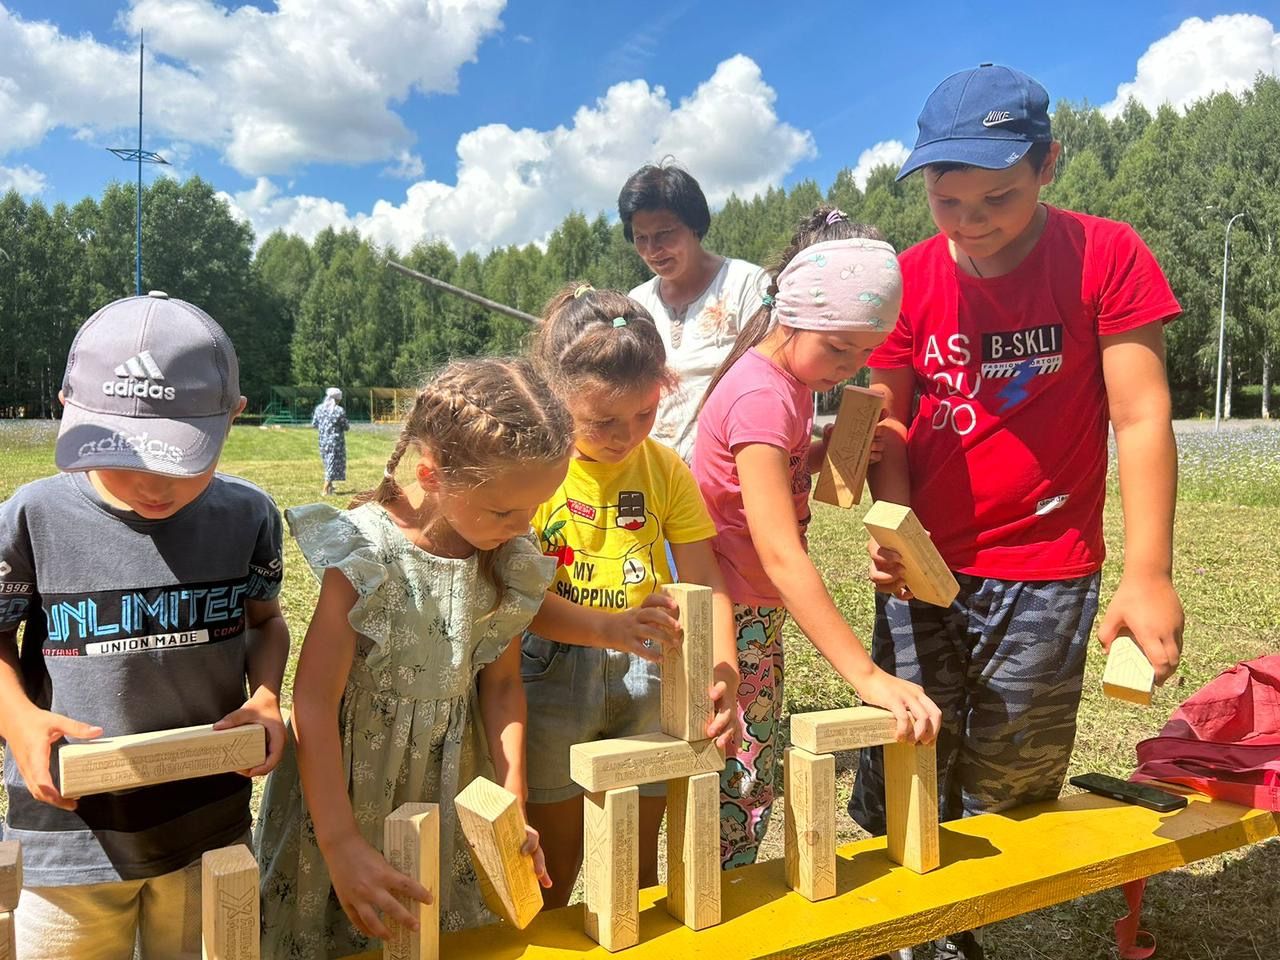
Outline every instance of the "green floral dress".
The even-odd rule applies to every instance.
[[[479,575],[476,557],[460,560],[437,557],[411,544],[382,509],[370,503],[343,513],[321,503],[286,511],[291,530],[317,578],[332,566],[346,575],[359,596],[348,618],[358,635],[357,648],[338,713],[347,789],[363,838],[381,850],[384,818],[405,801],[441,802],[441,923],[448,930],[492,920],[484,907],[451,799],[477,775],[493,773],[477,709],[475,675],[520,635],[538,609],[554,571],[555,559],[543,557],[531,539],[519,538],[500,547],[496,575],[506,586],[503,601],[489,616],[495,589]],[[350,925],[336,897],[302,795],[295,748],[291,735],[283,760],[267,780],[255,834],[262,879],[263,957],[295,959],[344,956],[369,949],[372,943]]]

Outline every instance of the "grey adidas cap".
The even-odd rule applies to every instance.
[[[215,465],[240,398],[238,359],[228,336],[210,316],[196,306],[155,291],[146,296],[123,298],[100,309],[82,325],[71,346],[62,388],[64,407],[55,453],[59,470],[129,469],[180,476],[195,476]]]

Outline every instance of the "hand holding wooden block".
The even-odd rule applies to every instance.
[[[1155,684],[1155,669],[1131,635],[1121,632],[1112,642],[1104,670],[1103,689],[1107,696],[1144,706],[1151,705]]]
[[[713,705],[708,691],[714,679],[714,663],[712,633],[712,591],[710,587],[696,584],[675,583],[665,586],[662,591],[675,600],[679,609],[679,621],[683,629],[683,643],[675,649],[664,644],[661,668],[660,702],[661,732],[685,740],[702,740],[706,738],[706,728],[713,716]]]
[[[906,582],[913,595],[920,600],[942,607],[948,607],[959,591],[959,585],[912,510],[906,506],[885,501],[876,501],[864,517],[864,524],[876,542],[900,553],[906,572]]]
[[[21,845],[18,841],[0,841],[0,913],[9,913],[17,908],[23,884]]]
[[[617,951],[638,943],[639,903],[639,787],[632,787],[584,794],[584,926],[586,934],[609,951]]]
[[[521,853],[526,837],[526,824],[515,795],[483,777],[478,777],[454,799],[461,826],[469,846],[485,900],[491,910],[519,929],[526,927],[543,907],[543,896],[534,868],[532,856]]]
[[[260,953],[259,872],[257,862],[247,846],[240,844],[204,852],[201,864],[202,899],[202,960],[258,960]]]
[[[388,921],[392,936],[383,941],[383,960],[439,960],[440,833],[439,805],[434,803],[404,803],[384,819],[383,855],[390,866],[423,885],[433,896],[430,904],[406,897],[397,898],[419,922],[419,929],[415,931],[396,922]]]
[[[840,406],[824,460],[813,494],[815,500],[848,509],[860,502],[870,458],[871,447],[883,404],[883,398],[878,392],[850,385],[843,388]]]
[[[61,794],[68,798],[127,789],[248,769],[263,764],[266,754],[265,729],[256,723],[215,731],[209,724],[64,744],[58,752]]]

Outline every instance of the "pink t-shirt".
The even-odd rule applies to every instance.
[[[736,603],[767,607],[781,605],[780,596],[764,570],[750,535],[743,504],[741,486],[734,453],[745,444],[765,443],[787,451],[795,516],[803,538],[810,518],[809,499],[811,479],[807,466],[813,420],[813,396],[809,388],[752,348],[722,378],[699,415],[692,469],[717,530],[713,545],[730,597]]]

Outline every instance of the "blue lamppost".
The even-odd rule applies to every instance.
[[[137,148],[108,148],[114,155],[123,160],[137,162],[136,222],[135,283],[135,294],[142,296],[142,240],[141,227],[142,205],[142,166],[143,162],[167,165],[167,161],[157,153],[144,150],[142,146],[143,128],[143,36],[140,31],[139,62],[139,107],[138,144]]]

